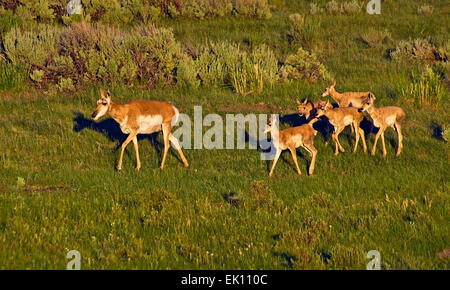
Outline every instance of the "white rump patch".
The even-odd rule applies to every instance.
[[[292,140],[296,147],[298,147],[302,145],[303,143],[303,139],[302,135],[299,134],[294,136],[293,135]]]
[[[395,123],[396,117],[397,116],[393,115],[386,118],[386,124],[389,126],[391,126]]]
[[[163,119],[161,115],[150,115],[146,116],[139,116],[138,118],[139,128],[138,133],[145,134],[149,134],[160,131],[161,129],[162,121]]]
[[[344,119],[344,124],[347,125],[351,124],[353,120],[353,117],[351,116],[345,116]]]

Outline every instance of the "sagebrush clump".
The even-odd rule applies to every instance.
[[[331,80],[331,76],[324,66],[319,60],[315,54],[307,51],[300,47],[296,53],[289,55],[286,59],[284,64],[280,70],[280,75],[282,79],[305,79],[311,82],[316,82],[319,80]]]
[[[86,21],[112,25],[134,25],[140,22],[147,23],[155,20],[161,16],[172,17],[185,17],[202,19],[208,17],[220,17],[232,15],[243,17],[266,19],[271,17],[271,13],[267,0],[111,0],[107,1],[97,0],[86,0],[82,2],[83,17]],[[13,1],[11,5],[5,5],[6,9],[13,11],[15,15],[22,19],[31,19],[40,22],[47,23],[54,20],[60,20],[66,24],[70,24],[71,18],[67,16],[66,7],[68,0],[19,0]]]
[[[448,47],[439,48],[435,46],[430,39],[416,39],[411,41],[407,41],[403,40],[398,43],[395,49],[390,52],[390,57],[394,60],[400,61],[401,60],[417,60],[423,62],[448,62],[449,52]]]
[[[278,61],[271,49],[263,44],[248,50],[241,49],[238,44],[226,41],[213,43],[200,48],[194,55],[187,53],[175,38],[171,28],[157,28],[151,24],[139,26],[129,32],[114,27],[82,22],[73,24],[68,27],[55,27],[42,24],[36,30],[24,31],[18,28],[12,30],[6,35],[4,43],[6,57],[14,66],[25,65],[31,81],[39,88],[46,88],[53,86],[60,91],[69,91],[85,85],[103,84],[144,86],[145,88],[180,86],[196,88],[200,86],[228,86],[241,95],[261,93],[266,85],[272,86],[278,79]]]
[[[392,37],[391,36],[390,32],[385,29],[386,30],[377,30],[373,28],[369,28],[369,29],[365,31],[360,34],[361,40],[367,45],[372,48],[375,48],[380,46],[386,39],[390,39]]]
[[[329,14],[356,14],[361,12],[362,10],[362,5],[359,1],[355,0],[343,2],[340,4],[336,1],[335,0],[331,0],[325,4],[325,7],[323,8],[320,7],[319,4],[314,3],[310,3],[310,14],[316,14],[324,12],[324,11]]]

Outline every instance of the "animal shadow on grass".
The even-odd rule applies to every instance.
[[[73,125],[73,131],[78,133],[85,129],[93,130],[102,134],[108,138],[111,142],[118,142],[114,150],[116,151],[120,148],[122,144],[126,139],[128,135],[123,133],[119,125],[116,121],[111,118],[105,119],[101,121],[97,122],[89,118],[86,118],[82,113],[78,112],[74,112]],[[158,132],[150,134],[138,134],[138,141],[148,139],[152,146],[156,149],[158,155],[162,160],[162,153],[164,145],[157,140]],[[182,162],[180,158],[170,150],[170,154],[174,156],[179,162]],[[126,153],[129,155],[131,154],[128,152]]]
[[[294,255],[287,252],[274,252],[273,255],[281,259],[281,266],[292,269],[294,265],[295,262],[298,261],[298,258]]]
[[[444,131],[442,127],[442,126],[435,122],[434,122],[430,125],[431,135],[432,137],[439,140],[444,141],[445,141],[445,139],[443,135]]]

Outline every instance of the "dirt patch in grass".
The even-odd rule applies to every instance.
[[[449,259],[450,257],[450,248],[446,248],[448,249],[445,249],[438,253],[438,257],[441,259]]]

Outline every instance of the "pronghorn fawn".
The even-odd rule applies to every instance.
[[[402,152],[403,146],[403,136],[401,130],[401,124],[405,117],[405,113],[403,109],[399,107],[394,106],[390,106],[377,108],[374,105],[375,96],[369,96],[364,103],[361,109],[358,109],[362,112],[367,111],[371,117],[373,121],[373,125],[379,129],[375,137],[375,140],[372,149],[371,154],[375,156],[377,141],[381,135],[383,155],[384,157],[387,154],[385,144],[384,135],[384,131],[388,128],[386,127],[391,127],[397,131],[398,137],[398,146],[396,154],[398,156]]]
[[[367,150],[364,133],[364,129],[360,128],[360,124],[364,117],[363,113],[359,112],[359,108],[349,107],[341,107],[332,109],[328,109],[328,104],[327,106],[318,108],[317,117],[326,116],[330,124],[334,127],[334,131],[332,135],[332,138],[335,144],[335,156],[340,152],[346,152],[340,143],[338,138],[339,134],[343,131],[345,127],[349,125],[353,127],[355,133],[356,141],[354,147],[353,152],[356,152],[360,137],[363,144],[363,149],[365,153]]]
[[[314,138],[317,133],[317,131],[313,129],[312,125],[317,119],[311,120],[308,124],[304,124],[300,126],[288,128],[280,131],[276,123],[276,118],[269,117],[268,122],[265,128],[265,133],[271,132],[273,143],[276,150],[275,156],[269,175],[272,176],[274,169],[282,151],[286,149],[289,149],[292,155],[298,174],[302,174],[297,162],[296,149],[301,146],[309,152],[312,157],[308,172],[310,176],[313,174],[317,150],[313,144]]]
[[[314,118],[316,114],[318,107],[327,105],[327,101],[319,100],[314,102],[308,101],[307,97],[303,102],[301,102],[297,99],[296,98],[297,106],[297,110],[299,115],[301,116],[305,116],[305,117],[308,122],[310,117]],[[329,109],[331,106],[331,104],[329,104]]]
[[[329,95],[335,101],[336,101],[340,108],[341,107],[352,107],[361,108],[363,103],[367,98],[368,96],[373,95],[371,92],[346,92],[340,93],[335,90],[336,81],[334,81],[334,83],[325,89],[322,94],[322,98]]]
[[[189,166],[187,161],[176,138],[171,133],[172,126],[176,123],[179,113],[175,107],[163,101],[154,101],[142,100],[132,101],[126,104],[121,105],[113,101],[108,90],[105,96],[104,90],[100,89],[101,98],[97,102],[97,107],[92,115],[93,120],[97,120],[108,113],[120,126],[122,132],[129,135],[121,145],[121,152],[118,164],[117,169],[121,171],[124,151],[128,144],[133,141],[137,162],[136,170],[139,170],[141,166],[139,155],[137,134],[149,134],[163,130],[164,140],[164,152],[160,168],[163,169],[168,151],[170,146],[169,139],[177,150],[185,167]]]

